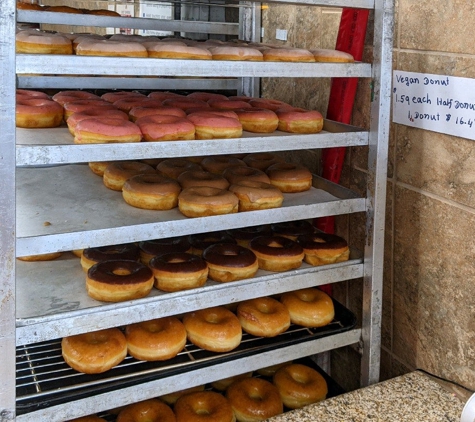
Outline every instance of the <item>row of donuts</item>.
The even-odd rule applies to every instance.
[[[71,54],[92,56],[137,57],[145,58],[207,60],[261,61],[282,62],[304,62],[309,63],[321,61],[348,62],[354,62],[353,58],[350,54],[334,50],[319,49],[311,50],[254,42],[246,42],[238,40],[229,42],[211,39],[204,41],[198,41],[181,38],[168,38],[162,39],[151,36],[129,35],[118,34],[107,37],[97,34],[78,34],[54,33],[33,29],[25,29],[17,31],[16,38],[16,52],[28,54]]]
[[[178,207],[179,211],[187,217],[200,217],[282,207],[285,193],[289,194],[308,191],[312,185],[312,174],[306,167],[284,161],[274,154],[268,153],[257,153],[244,156],[242,160],[234,156],[219,156],[184,158],[175,158],[160,160],[146,160],[146,163],[137,161],[107,162],[88,163],[95,175],[102,176],[103,184],[108,188],[122,193],[122,197],[126,203],[134,207],[149,210],[168,210]],[[270,165],[264,170],[254,167],[248,166],[244,160],[259,167],[266,163]]]
[[[27,90],[16,90],[16,126],[27,128],[56,127],[66,122],[76,144],[123,142],[158,141],[231,138],[242,137],[243,130],[255,133],[271,133],[277,130],[292,133],[319,133],[323,127],[323,116],[317,111],[294,107],[284,102],[272,99],[262,99],[242,96],[230,97],[215,93],[195,92],[186,96],[168,92],[153,92],[146,96],[142,93],[122,91],[105,93],[101,97],[86,91],[60,91],[51,98],[43,92]]]
[[[225,353],[235,350],[241,343],[243,332],[256,337],[273,338],[287,331],[291,324],[311,328],[323,327],[331,323],[335,315],[333,301],[327,294],[315,287],[282,293],[277,299],[272,297],[261,297],[240,302],[236,305],[218,306],[190,312],[180,317],[170,316],[127,325],[124,331],[118,328],[112,328],[64,337],[61,343],[63,358],[70,367],[79,372],[87,374],[96,374],[106,372],[121,363],[127,354],[140,361],[165,361],[174,358],[185,349],[187,341],[201,349],[216,353]]]
[[[262,421],[282,413],[287,409],[297,409],[324,400],[328,393],[328,386],[324,377],[316,370],[307,365],[299,363],[287,362],[258,370],[256,375],[252,372],[212,382],[209,389],[203,385],[139,402],[109,411],[108,413],[117,415],[116,422],[135,422],[142,421],[145,416],[149,422],[194,422],[196,417],[202,422],[225,422],[229,421],[248,422],[255,422]],[[102,422],[106,420],[92,414],[91,416],[75,419],[69,422]]]
[[[84,14],[95,15],[99,15],[119,17],[122,15],[114,11],[106,9],[95,9],[77,8],[69,6],[63,5],[41,5],[37,3],[29,3],[21,1],[17,1],[17,5],[16,6],[18,10],[25,10],[42,11],[64,13]]]

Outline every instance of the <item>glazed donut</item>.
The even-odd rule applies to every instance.
[[[251,107],[253,108],[243,108],[234,110],[237,115],[239,120],[243,126],[243,130],[254,133],[272,133],[278,128],[279,120],[274,111],[263,108]]]
[[[289,239],[277,236],[260,236],[251,240],[249,248],[257,255],[260,270],[261,269],[271,271],[286,271],[298,268],[301,266],[304,255],[303,248],[297,243]]]
[[[104,172],[108,165],[109,165],[114,162],[90,162],[89,161],[88,166],[94,174],[99,175],[97,176],[103,177]]]
[[[311,223],[305,220],[298,220],[296,221],[292,221],[276,223],[271,225],[272,230],[275,235],[285,237],[290,239],[296,241],[299,236],[308,234],[312,234],[315,230]]]
[[[16,53],[35,54],[62,54],[69,55],[73,52],[71,40],[59,34],[57,34],[35,30],[23,30],[16,33]]]
[[[223,231],[219,231],[217,232],[195,234],[191,235],[189,239],[192,247],[192,253],[196,255],[201,256],[204,250],[213,245],[218,244],[227,243],[232,244],[236,244],[236,241],[229,235]]]
[[[162,102],[167,99],[172,98],[176,98],[176,99],[180,98],[184,98],[185,96],[176,93],[170,92],[157,91],[153,91],[148,94],[148,98],[152,98]]]
[[[314,234],[307,234],[299,236],[297,240],[300,245],[304,248],[305,256],[304,260],[309,264],[315,266],[336,263],[346,261],[349,259],[350,251],[346,240],[334,234],[320,233]]]
[[[124,161],[122,162],[113,162],[108,165],[104,171],[103,176],[103,182],[106,187],[112,190],[121,191],[124,184],[128,179],[136,175],[145,174],[156,174],[156,171],[150,165],[136,161]]]
[[[43,254],[35,255],[31,255],[27,256],[17,257],[18,260],[30,262],[43,261],[48,261],[53,260],[59,258],[62,254],[62,252],[56,252],[52,253]]]
[[[95,9],[93,10],[86,10],[85,13],[91,15],[110,16],[116,17],[120,17],[121,15],[117,12],[111,10],[105,9]]]
[[[235,194],[239,201],[238,211],[248,211],[268,209],[281,207],[284,199],[282,192],[277,187],[264,182],[249,180],[242,180],[233,184],[229,187],[229,191]]]
[[[40,5],[35,3],[26,3],[21,1],[17,1],[16,6],[17,9],[20,10],[32,10],[41,11],[43,10],[43,6]]]
[[[200,171],[202,167],[197,164],[182,158],[172,158],[164,160],[157,165],[156,169],[158,173],[176,180],[180,175],[186,171]]]
[[[127,113],[134,107],[161,107],[162,105],[161,101],[156,100],[146,97],[145,98],[139,97],[126,97],[116,101],[112,103],[118,109]]]
[[[139,360],[150,361],[161,361],[173,358],[185,348],[186,340],[186,331],[183,325],[179,319],[175,317],[167,317],[156,319],[133,324],[127,325],[125,331],[125,335],[127,343],[128,354]]]
[[[289,364],[277,370],[273,377],[273,384],[277,387],[280,396],[285,406],[291,409],[297,409],[324,400],[328,392],[327,383],[321,374],[317,371],[305,365],[299,364]]]
[[[283,193],[293,193],[306,191],[310,189],[312,185],[312,175],[308,169],[300,165],[289,163],[277,163],[270,166],[266,171],[271,184],[279,188]]]
[[[30,90],[22,89],[16,89],[16,98],[29,99],[34,98],[51,99],[46,93],[39,91]]]
[[[282,158],[277,155],[271,153],[266,152],[254,153],[246,155],[242,161],[250,167],[265,171],[272,165],[277,163],[284,162]]]
[[[292,48],[273,48],[262,51],[264,61],[294,62],[315,62],[314,55],[309,51],[304,49]]]
[[[332,299],[324,292],[315,288],[308,288],[281,294],[280,301],[288,308],[292,323],[306,327],[315,328],[321,327],[329,324],[334,319],[334,307]]]
[[[204,391],[202,392],[195,392],[181,396],[176,402],[174,408],[176,418],[176,422],[235,422],[236,420],[232,409],[227,399],[219,393],[210,391]]]
[[[154,257],[169,253],[183,253],[191,251],[191,245],[186,237],[174,237],[176,238],[157,239],[155,240],[143,241],[139,243],[141,262],[146,265],[148,265],[150,260]]]
[[[221,139],[238,138],[242,136],[242,125],[237,119],[215,115],[210,115],[209,117],[199,113],[195,113],[187,116],[187,119],[191,121],[195,127],[195,136],[197,140],[210,139]]]
[[[97,263],[88,269],[86,280],[86,290],[88,295],[94,299],[107,302],[117,302],[136,299],[144,297],[148,295],[153,287],[154,279],[152,272],[148,267],[139,262],[130,260],[110,260]]]
[[[240,302],[238,305],[236,313],[239,320],[244,331],[254,336],[270,338],[278,335],[286,331],[290,325],[290,314],[286,307],[281,303],[275,299],[268,297],[262,297]]]
[[[226,168],[223,172],[223,176],[227,179],[230,184],[236,184],[242,181],[249,181],[267,183],[271,183],[266,173],[260,170],[252,168],[245,166],[235,166]]]
[[[178,199],[181,189],[179,184],[175,180],[156,174],[143,174],[132,177],[124,183],[122,190],[123,197],[126,203],[137,208],[153,210],[169,210],[176,207],[178,203]]]
[[[69,13],[77,14],[81,14],[83,13],[80,9],[68,6],[62,5],[58,5],[60,6],[45,6],[44,10],[50,12]]]
[[[94,107],[84,110],[80,112],[75,112],[68,117],[66,122],[70,133],[74,136],[75,134],[75,128],[78,122],[85,119],[98,117],[115,118],[121,119],[127,121],[128,119],[128,115],[122,111],[106,107]]]
[[[161,115],[156,114],[138,118],[135,123],[140,129],[143,135],[143,139],[150,142],[159,141],[186,140],[191,140],[195,139],[195,128],[193,124],[185,118],[178,117],[170,115]]]
[[[248,378],[237,381],[230,385],[226,391],[226,396],[229,401],[238,422],[255,422],[262,421],[277,415],[283,413],[283,402],[276,387],[270,382],[260,378]]]
[[[253,107],[248,103],[243,101],[234,100],[231,100],[227,99],[229,100],[209,100],[208,103],[212,109],[213,108],[220,110],[235,110],[251,108]]]
[[[327,49],[314,49],[310,51],[314,56],[316,62],[345,62],[347,63],[354,62],[354,57],[350,54],[342,51]]]
[[[205,387],[205,385],[200,385],[202,386],[198,386],[189,388],[175,392],[163,395],[158,398],[171,406],[175,404],[178,399],[182,396],[193,392],[204,391]]]
[[[65,361],[69,366],[77,371],[88,374],[95,374],[104,372],[119,364],[126,357],[127,351],[127,344],[124,334],[117,328],[111,328],[62,338],[61,344],[62,350],[62,355]]]
[[[243,379],[252,377],[252,371],[247,373],[241,374],[223,379],[216,381],[212,382],[211,385],[214,389],[224,392],[233,382]]]
[[[163,115],[174,116],[183,118],[186,117],[185,111],[181,109],[176,107],[162,106],[156,107],[141,106],[130,109],[129,114],[130,120],[134,122],[140,118],[153,115]]]
[[[67,121],[69,117],[73,114],[77,112],[82,112],[86,110],[90,110],[92,108],[102,108],[106,111],[113,111],[118,110],[114,106],[107,102],[101,99],[90,99],[84,100],[76,100],[67,102],[63,104],[64,114],[64,120]],[[106,117],[109,118],[108,114]]]
[[[116,422],[176,422],[175,416],[171,408],[166,404],[157,399],[151,399],[139,402],[128,405],[121,410],[117,417]]]
[[[185,315],[183,319],[183,323],[187,332],[188,340],[198,347],[213,352],[228,352],[239,346],[242,336],[242,330],[238,319],[233,313],[224,307],[214,307],[195,311]]]
[[[16,127],[27,128],[48,128],[61,126],[60,125],[63,119],[63,107],[55,101],[43,98],[25,98],[21,96],[16,99]]]
[[[239,202],[237,197],[233,193],[226,190],[204,186],[196,186],[194,187],[186,188],[178,195],[178,207],[181,213],[187,217],[200,217],[217,215],[234,213],[238,212],[238,206]]]
[[[136,98],[146,98],[146,96],[145,95],[138,92],[132,91],[115,91],[113,92],[108,92],[102,95],[101,96],[102,99],[108,102],[113,103],[121,99],[133,97]]]
[[[282,101],[274,99],[258,98],[254,98],[249,101],[249,104],[253,107],[257,108],[266,109],[273,111],[286,107],[291,107],[290,105]]]
[[[212,60],[212,55],[208,50],[196,47],[186,46],[179,45],[178,43],[169,43],[159,42],[148,46],[147,49],[148,53],[148,57],[154,58],[171,59],[203,60]]]
[[[208,268],[206,262],[199,257],[189,253],[169,253],[156,256],[150,260],[149,265],[155,277],[155,287],[161,291],[172,292],[191,289],[203,286],[206,282],[208,275]]]
[[[139,261],[140,255],[138,247],[132,243],[127,244],[117,245],[99,247],[87,248],[83,249],[81,257],[81,266],[86,273],[94,264],[105,261],[112,260],[128,260]]]
[[[291,109],[285,108],[276,110],[275,112],[279,120],[278,126],[278,130],[290,133],[295,133],[306,134],[319,133],[323,128],[323,116],[318,111],[301,109],[297,108]]]
[[[212,187],[220,189],[226,189],[229,187],[229,183],[223,176],[216,174],[211,173],[203,170],[189,170],[180,174],[177,179],[183,189],[190,187],[197,186],[205,186]]]
[[[219,46],[215,47],[210,47],[209,50],[212,55],[212,60],[224,60],[247,61],[263,61],[263,56],[261,52],[253,48],[245,47]]]
[[[272,231],[268,225],[261,225],[263,226],[242,227],[244,228],[234,229],[227,232],[236,240],[237,244],[249,248],[249,242],[255,237],[266,235],[272,235]]]
[[[103,40],[89,39],[91,40],[85,40],[79,43],[76,48],[76,55],[99,56],[129,57],[147,57],[147,50],[144,46],[137,42],[120,42],[107,39]]]
[[[62,105],[63,105],[67,102],[78,100],[91,99],[100,99],[100,97],[94,94],[87,91],[77,90],[69,90],[65,91],[60,91],[52,96],[52,99]]]
[[[188,94],[187,97],[203,101],[214,100],[224,100],[224,101],[228,100],[228,97],[224,95],[215,93],[201,92],[195,92]]]
[[[243,279],[252,278],[257,272],[259,267],[255,254],[247,248],[235,244],[227,243],[222,243],[207,247],[203,252],[203,258],[207,263],[209,270],[209,278],[215,281],[224,282],[229,282]]]
[[[82,120],[76,124],[75,130],[74,143],[79,144],[110,143],[140,142],[142,138],[142,134],[138,126],[131,122],[118,118],[96,117]]]
[[[203,169],[214,174],[222,174],[226,168],[234,166],[246,166],[246,164],[241,160],[235,157],[225,156],[211,156],[205,158],[201,161],[201,165]]]

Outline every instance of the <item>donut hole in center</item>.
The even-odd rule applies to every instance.
[[[316,243],[326,243],[325,240],[321,239],[323,238],[318,237],[314,237],[313,240]]]
[[[310,382],[309,378],[304,375],[305,374],[295,373],[291,373],[290,375],[293,380],[298,383],[301,384],[305,385],[309,383]]]
[[[273,241],[267,245],[270,247],[275,248],[283,248],[283,245],[275,241]]]
[[[163,331],[163,330],[162,326],[157,323],[149,323],[147,326],[147,331],[151,333],[158,333]]]
[[[167,262],[170,263],[182,263],[186,261],[183,259],[178,258],[174,258],[169,261]]]
[[[264,314],[269,314],[273,313],[272,309],[271,308],[268,304],[262,303],[260,304],[258,304],[257,308],[259,312],[260,312]]]
[[[262,401],[263,399],[263,397],[260,391],[256,388],[251,388],[248,392],[248,397],[253,400],[256,401]]]
[[[237,252],[233,251],[225,251],[220,255],[231,256],[238,256],[239,254]]]
[[[123,268],[119,268],[115,269],[111,272],[115,275],[122,276],[126,276],[131,274],[132,272],[130,270]]]
[[[205,321],[211,324],[217,324],[221,323],[221,319],[219,317],[216,313],[209,313],[211,314],[207,315]]]
[[[300,295],[298,297],[301,301],[306,302],[314,302],[315,300],[315,295],[312,293],[300,293]]]

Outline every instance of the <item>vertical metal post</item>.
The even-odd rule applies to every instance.
[[[239,39],[247,41],[257,42],[260,41],[261,35],[261,3],[245,2],[240,2],[239,15]],[[237,95],[245,95],[253,97],[259,97],[260,93],[260,78],[240,78],[240,91]]]
[[[368,170],[366,237],[364,274],[363,311],[362,331],[363,341],[363,352],[361,374],[361,384],[364,386],[378,382],[380,367],[381,326],[383,276],[384,243],[388,145],[389,141],[391,84],[394,13],[394,0],[376,0],[374,12],[374,28],[373,73],[372,77],[373,89],[373,96],[371,106],[371,117],[369,141]]]
[[[15,418],[15,266],[15,82],[15,0],[3,0],[0,10],[0,170],[0,199],[0,251],[0,354],[2,361],[0,365],[0,422],[11,421]]]

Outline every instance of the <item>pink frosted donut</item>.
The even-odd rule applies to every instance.
[[[170,98],[174,98],[176,99],[181,98],[185,98],[185,96],[178,94],[170,92],[154,91],[156,92],[153,92],[149,93],[148,97],[159,101],[163,101]]]
[[[141,132],[138,126],[131,122],[123,119],[103,117],[83,119],[76,125],[75,132],[74,143],[79,144],[102,143],[140,142],[142,138]]]
[[[163,105],[168,106],[180,108],[186,111],[188,109],[192,108],[201,107],[208,108],[209,106],[207,102],[191,98],[185,97],[181,98],[173,98],[167,99],[162,102]]]
[[[189,115],[186,118],[193,123],[195,127],[195,139],[210,139],[233,138],[238,138],[242,136],[242,124],[236,119],[227,117],[215,116],[207,117],[199,113],[195,114]]]
[[[78,91],[61,91],[53,95],[52,99],[62,105],[68,102],[79,100],[100,99],[100,97],[90,92],[77,90]]]
[[[127,97],[118,100],[112,103],[118,109],[127,113],[133,108],[136,107],[148,106],[149,107],[158,107],[162,106],[161,102],[147,97],[143,98],[139,97]]]
[[[243,127],[243,130],[255,133],[273,133],[277,128],[279,123],[279,119],[274,111],[263,108],[252,107],[248,108],[243,108],[234,110]]]
[[[79,43],[76,48],[76,55],[101,56],[128,57],[147,57],[147,49],[138,42],[122,42],[107,40],[95,40],[91,39]]]
[[[80,112],[90,109],[94,107],[97,108],[101,107],[105,110],[116,110],[116,108],[111,104],[101,99],[84,99],[80,100],[76,100],[68,102],[63,105],[64,111],[64,120],[66,121],[73,113]]]
[[[17,32],[15,40],[16,50],[17,53],[33,54],[64,54],[69,55],[73,53],[71,40],[59,34],[57,34],[35,30],[24,30]]]
[[[234,111],[230,110],[207,109],[206,109],[189,109],[185,112],[190,116],[195,115],[200,115],[205,117],[214,116],[218,116],[232,118],[238,120],[238,116],[237,115]]]
[[[248,103],[243,101],[231,100],[225,100],[227,101],[219,100],[209,100],[208,103],[212,108],[231,110],[238,109],[249,108],[252,106]]]
[[[290,106],[290,105],[284,102],[277,100],[273,99],[259,98],[257,99],[253,99],[249,101],[249,104],[254,107],[268,109],[274,111],[280,108],[287,106],[291,107]]]
[[[323,128],[323,124],[324,120],[322,114],[314,110],[307,110],[298,108],[290,109],[285,108],[276,110],[276,113],[279,120],[278,129],[285,132],[308,134],[320,132]]]
[[[212,60],[212,55],[208,50],[196,47],[187,46],[183,46],[176,43],[165,43],[161,42],[150,46],[147,48],[148,56],[153,58],[176,59],[208,60]]]
[[[242,95],[240,96],[229,96],[228,99],[231,100],[243,101],[248,102],[254,99],[257,99],[254,97],[250,97]]]
[[[41,98],[34,98],[26,99],[21,96],[16,101],[16,126],[24,128],[45,128],[56,127],[61,124],[63,117],[63,107],[59,104],[52,100]]]
[[[17,89],[16,91],[16,95],[17,99],[26,99],[39,98],[46,99],[50,99],[50,98],[46,93],[39,91],[27,90],[21,89]]]
[[[93,117],[100,117],[117,118],[125,120],[128,120],[128,115],[120,110],[110,109],[102,107],[93,107],[88,109],[81,112],[76,112],[70,115],[66,122],[68,126],[70,133],[74,136],[75,132],[75,128],[78,122],[85,119]]]
[[[188,119],[167,115],[151,115],[137,119],[135,122],[140,129],[143,135],[143,139],[150,142],[159,141],[184,140],[191,140],[195,139],[195,127]]]
[[[188,98],[191,98],[203,101],[207,101],[212,99],[215,100],[226,100],[229,98],[224,95],[215,93],[201,92],[194,92],[187,95]]]
[[[213,60],[224,60],[247,61],[263,61],[263,54],[258,50],[253,48],[245,47],[219,46],[214,47],[210,47],[209,50],[211,52]]]
[[[129,91],[118,91],[116,92],[109,92],[102,95],[101,98],[106,101],[112,103],[124,98],[135,97],[145,98],[147,97],[143,94],[137,92]]]
[[[153,107],[146,104],[147,105],[135,107],[129,110],[129,114],[130,120],[134,122],[139,118],[154,115],[166,115],[180,117],[186,117],[185,111],[181,109],[176,107],[162,106]]]

